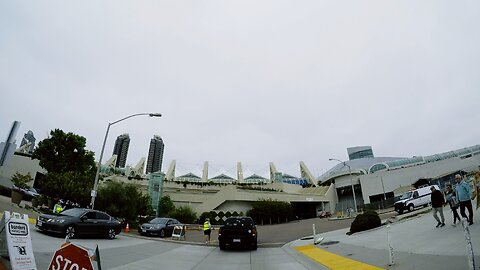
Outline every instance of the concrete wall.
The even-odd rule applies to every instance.
[[[325,202],[330,209],[325,209],[328,211],[334,211],[335,202],[334,201],[336,194],[332,185],[325,195],[304,194],[300,194],[301,187],[289,184],[283,185],[280,183],[262,186],[268,188],[279,189],[283,187],[290,191],[295,190],[295,193],[239,189],[235,185],[217,186],[213,189],[208,187],[198,188],[194,185],[190,185],[185,188],[181,185],[173,183],[165,184],[164,191],[164,195],[169,195],[176,206],[189,205],[198,214],[211,211],[230,211],[245,212],[251,209],[251,203],[262,199],[269,199],[288,202],[292,201],[301,202],[307,202],[311,201],[318,202],[321,206],[321,202]]]
[[[237,211],[238,213],[243,212],[244,216],[246,213],[246,212],[252,208],[252,202],[244,201],[225,201],[225,202],[215,209],[215,211],[224,211],[222,212],[231,211],[229,212]]]
[[[17,172],[21,174],[25,174],[30,173],[33,179],[37,172],[45,173],[45,171],[39,164],[39,160],[33,158],[33,160],[29,157],[18,155],[13,155],[11,159],[3,166],[0,167],[0,185],[11,188],[13,184],[10,180],[13,175]],[[31,187],[33,185],[33,181],[30,184]]]

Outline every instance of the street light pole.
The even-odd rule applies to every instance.
[[[139,113],[131,115],[128,116],[108,124],[103,143],[102,148],[100,154],[99,160],[95,177],[94,186],[93,190],[91,192],[91,209],[94,209],[94,205],[96,196],[97,196],[98,184],[99,177],[103,155],[107,139],[109,132],[110,127],[115,124],[122,121],[132,117],[144,115],[147,115],[151,117],[159,117],[163,116],[159,113]]]
[[[352,178],[351,169],[350,165],[346,164],[346,162],[337,159],[331,158],[330,157],[329,161],[337,161],[341,163],[345,166],[347,166],[349,170],[349,174],[351,185],[353,195],[354,207],[355,213],[357,213],[358,212],[356,198],[354,187],[353,181]]]
[[[381,178],[382,187],[383,191],[384,199],[386,202],[386,195],[384,185],[383,178],[381,175],[380,179]]]

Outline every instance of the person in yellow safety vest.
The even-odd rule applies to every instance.
[[[207,245],[210,241],[211,229],[210,219],[208,218],[207,217],[204,223],[203,230],[204,230],[204,234],[206,237],[206,243]]]
[[[54,207],[53,212],[55,213],[59,213],[63,211],[63,208],[59,202],[57,202]]]

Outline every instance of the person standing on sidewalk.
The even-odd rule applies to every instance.
[[[460,217],[457,211],[459,204],[454,191],[450,183],[446,187],[446,200],[448,203],[450,207],[452,212],[453,212],[453,216],[454,218],[452,226],[456,226],[456,220],[458,219],[459,223],[461,221]]]
[[[207,245],[210,241],[211,231],[211,226],[210,219],[208,218],[206,218],[204,224],[203,228],[204,232],[204,234],[206,237],[206,243]]]
[[[445,226],[444,221],[445,221],[443,213],[443,206],[445,202],[444,199],[443,194],[433,186],[431,186],[431,192],[432,190],[431,196],[431,200],[434,218],[436,219],[438,223],[437,222],[436,228]],[[436,215],[439,211],[441,219]]]
[[[456,174],[455,177],[456,185],[455,189],[456,193],[456,196],[459,202],[460,206],[460,213],[462,217],[467,218],[469,225],[473,225],[473,212],[471,200],[471,189],[469,184],[463,179],[462,178],[460,174]],[[469,214],[468,219],[465,212],[465,208],[467,208],[469,212]]]

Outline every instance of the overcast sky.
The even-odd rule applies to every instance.
[[[1,1],[0,8],[0,141],[4,141],[14,120],[22,121],[16,137],[18,145],[27,130],[32,130],[39,141],[47,137],[51,129],[57,128],[87,137],[87,149],[95,152],[98,159],[108,123],[138,112],[160,112],[163,118],[135,117],[112,126],[106,147],[104,161],[111,157],[115,138],[122,133],[129,133],[131,138],[127,164],[135,164],[148,153],[149,142],[153,135],[160,135],[165,142],[164,171],[172,160],[177,160],[177,175],[191,171],[199,175],[204,161],[210,161],[210,177],[223,172],[235,177],[236,162],[241,161],[246,172],[268,176],[268,162],[274,162],[279,171],[299,175],[299,161],[304,161],[314,175],[318,176],[335,165],[329,158],[348,159],[346,147],[371,145],[376,156],[407,157],[439,153],[479,144],[480,138],[480,1],[470,1],[238,1]]]

